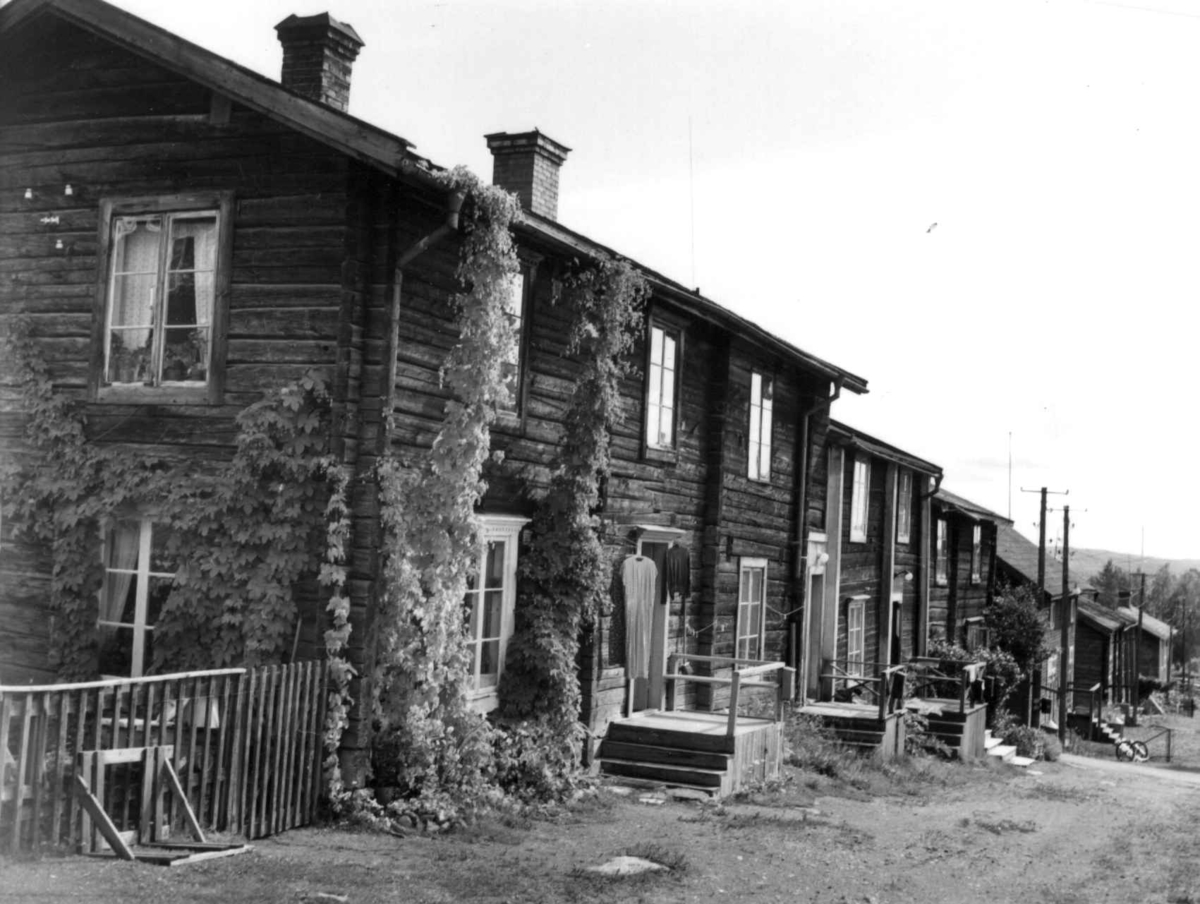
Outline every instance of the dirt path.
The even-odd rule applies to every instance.
[[[903,904],[1140,902],[1144,904],[1200,904],[1200,843],[1196,835],[1200,787],[1102,760],[1091,765],[1042,764],[1028,772],[1006,768],[944,766],[894,787],[901,796],[870,797],[809,774],[792,772],[781,788],[722,805],[669,800],[637,790],[621,795],[608,790],[575,809],[537,820],[496,820],[448,837],[406,837],[324,830],[297,831],[260,842],[250,855],[171,869],[71,858],[30,863],[0,863],[0,901],[171,902],[406,902],[647,902],[735,901]],[[627,852],[677,866],[672,872],[622,879],[596,876],[585,869]]]

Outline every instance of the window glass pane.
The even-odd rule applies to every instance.
[[[760,407],[752,405],[750,409],[750,424],[749,433],[750,439],[754,446],[758,445],[761,439],[761,421],[762,411]],[[752,462],[756,458],[752,456]]]
[[[664,403],[660,411],[659,445],[670,446],[673,444],[673,408]]]
[[[664,368],[672,373],[675,369],[676,363],[676,341],[671,335],[664,334],[662,363]]]
[[[173,579],[159,577],[149,577],[148,582],[146,619],[145,626],[155,626],[160,618],[162,608],[171,591],[173,584]]]
[[[650,359],[652,367],[658,367],[662,365],[663,359],[663,348],[664,334],[662,330],[654,326],[651,330],[651,340]]]
[[[665,368],[663,372],[661,396],[661,403],[663,407],[673,409],[674,405],[675,389],[675,376],[674,371]]]
[[[480,644],[478,687],[483,688],[493,687],[498,684],[499,676],[499,662],[500,640],[493,640]]]
[[[489,590],[484,593],[483,622],[480,637],[486,639],[500,638],[501,633],[501,622],[503,607],[503,592],[499,590]]]
[[[761,464],[761,471],[764,477],[770,472],[770,458],[772,427],[772,411],[770,405],[766,404],[763,409],[762,414],[760,439],[763,452]]]
[[[151,331],[146,328],[110,330],[105,381],[112,383],[138,383],[148,381],[150,377],[151,352],[150,341]]]
[[[752,409],[757,406],[760,406],[762,402],[762,379],[760,373],[753,372],[751,376],[751,403]]]
[[[750,599],[756,602],[760,602],[764,599],[763,592],[763,569],[751,569],[750,578],[751,587],[750,592]]]
[[[486,576],[485,586],[489,588],[497,588],[503,585],[503,575],[506,545],[505,541],[494,541],[488,543],[485,572]]]
[[[164,525],[154,524],[149,526],[151,533],[151,556],[149,571],[156,574],[168,576],[173,576],[179,568],[176,560],[178,537],[174,530]]]
[[[130,676],[132,672],[133,646],[133,628],[101,625],[98,632],[99,656],[99,671],[103,674],[123,676]]]

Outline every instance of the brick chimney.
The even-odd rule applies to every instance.
[[[348,107],[352,65],[364,43],[351,26],[337,21],[327,13],[309,16],[291,15],[275,27],[283,49],[283,59],[281,81],[283,86],[313,100],[319,101],[344,112]]]
[[[556,142],[535,130],[519,134],[495,133],[484,136],[494,157],[493,184],[515,193],[524,209],[552,220],[557,218],[559,170],[571,149]]]

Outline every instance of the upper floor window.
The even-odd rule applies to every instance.
[[[505,313],[513,328],[515,343],[508,350],[503,361],[503,375],[510,392],[509,400],[502,410],[518,414],[522,409],[524,381],[524,359],[525,347],[524,338],[526,315],[528,273],[523,269],[513,277],[509,292],[505,298]]]
[[[774,380],[756,371],[751,374],[751,387],[748,456],[748,478],[759,480],[769,480],[771,472],[773,401]]]
[[[948,526],[946,519],[940,517],[937,521],[936,532],[935,573],[935,582],[940,585],[948,584],[949,577],[949,549]]]
[[[104,675],[137,677],[145,674],[152,662],[154,627],[172,585],[178,565],[166,551],[170,530],[145,519],[122,522],[116,525],[105,539],[103,550],[104,571],[99,610],[99,671]]]
[[[467,644],[471,657],[470,693],[473,707],[485,713],[498,705],[499,680],[504,668],[507,645],[513,629],[516,590],[517,544],[519,530],[527,522],[523,517],[485,516],[481,518],[481,543],[475,554],[474,571],[469,578],[464,600],[464,615]]]
[[[652,324],[650,329],[649,346],[649,362],[647,372],[646,438],[648,447],[663,449],[674,448],[676,443],[677,404],[678,390],[677,376],[680,368],[680,335],[678,331]]]
[[[123,397],[152,394],[157,400],[178,396],[182,401],[219,400],[225,356],[223,344],[229,277],[230,216],[233,198],[227,192],[204,195],[104,201],[101,205],[101,239],[106,262],[97,295],[100,341],[95,362],[97,394],[102,397]]]
[[[899,472],[898,484],[897,517],[896,530],[898,543],[909,543],[911,539],[912,511],[912,472],[902,468]]]
[[[864,457],[856,457],[854,461],[851,503],[850,542],[865,542],[867,538],[867,531],[869,504],[869,472],[870,464],[868,459]]]
[[[978,524],[973,525],[971,560],[971,582],[976,584],[981,582],[983,569],[982,556],[982,526]]]
[[[741,558],[739,565],[739,588],[735,654],[738,659],[758,659],[762,657],[766,604],[767,560],[763,558]]]

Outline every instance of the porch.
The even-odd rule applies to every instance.
[[[704,656],[671,656],[665,674],[666,708],[630,713],[609,723],[597,756],[600,774],[662,783],[672,787],[690,788],[717,797],[729,795],[752,783],[778,778],[782,761],[784,711],[791,698],[794,671],[781,662]],[[686,682],[729,688],[728,708],[723,711],[690,711],[676,708],[680,687]],[[683,669],[688,662],[705,663],[714,673],[729,667],[729,676],[691,674]]]

